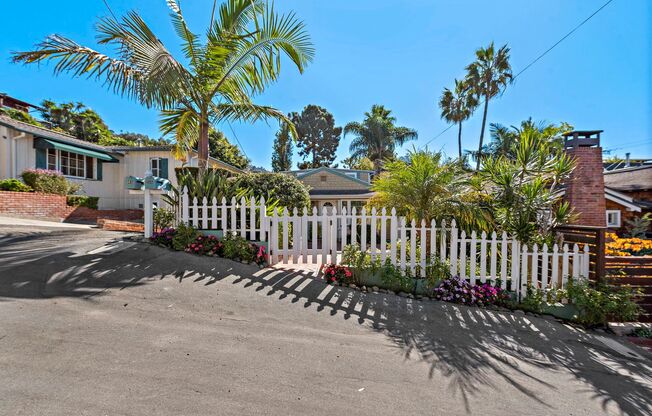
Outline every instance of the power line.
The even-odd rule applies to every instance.
[[[230,122],[227,121],[227,123],[235,139],[243,153],[246,158],[249,159],[249,158],[246,152],[240,142]]]
[[[546,55],[567,38],[571,35],[582,26],[613,1],[614,0],[609,0],[596,10],[589,16],[576,26],[570,31],[549,48],[537,57],[527,65],[512,78],[512,82],[522,74],[533,65]],[[438,138],[450,129],[454,125],[451,124],[434,137],[427,142],[421,147],[426,146],[433,141]],[[483,105],[486,100],[485,98],[480,105]]]

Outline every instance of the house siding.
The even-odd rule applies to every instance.
[[[312,189],[317,190],[334,190],[332,189],[345,190],[355,189],[364,190],[369,189],[369,185],[363,184],[330,172],[318,172],[308,176],[299,178],[300,181],[307,185]],[[326,181],[322,181],[321,177],[326,177]]]

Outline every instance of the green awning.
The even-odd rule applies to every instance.
[[[109,162],[117,162],[117,159],[108,154],[73,145],[59,142],[41,137],[37,137],[34,141],[34,148],[49,149],[57,149],[62,151],[66,151],[84,155]]]

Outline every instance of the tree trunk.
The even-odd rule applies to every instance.
[[[458,137],[458,142],[459,160],[461,164],[462,158],[462,144],[461,140],[462,130],[462,123],[460,120],[459,124]]]
[[[482,154],[482,150],[484,134],[486,122],[487,114],[488,107],[489,97],[485,97],[484,109],[483,114],[482,124],[479,142],[479,146],[477,156],[477,161],[476,170],[479,170],[481,161]]]
[[[373,162],[375,174],[378,175],[380,174],[382,166],[382,161],[379,159],[374,159]]]
[[[209,148],[209,124],[205,121],[200,121],[200,134],[198,146],[198,154],[199,158],[198,163],[200,171],[204,171],[208,168]]]

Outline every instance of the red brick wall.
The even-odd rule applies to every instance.
[[[12,216],[30,218],[34,217],[52,219],[77,221],[81,220],[95,223],[98,219],[103,218],[118,220],[132,220],[141,219],[143,216],[143,210],[95,210],[84,207],[72,207],[67,205],[66,197],[61,195],[21,192],[14,192],[0,191],[0,215]]]
[[[604,183],[602,159],[602,149],[599,147],[581,147],[568,149],[567,152],[576,160],[576,167],[568,181],[565,196],[565,200],[569,202],[574,211],[579,216],[573,223],[577,225],[596,226],[606,226],[606,205],[604,195]]]
[[[14,192],[0,191],[0,215],[5,215],[25,217],[34,217],[54,219],[57,218],[61,219],[66,217],[69,213],[71,207],[67,207],[66,197],[58,195],[22,192]]]

